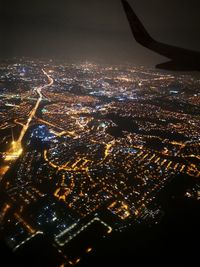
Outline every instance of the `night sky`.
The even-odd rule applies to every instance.
[[[140,65],[143,64],[150,66],[165,61],[165,59],[144,48],[137,44],[133,38],[121,4],[120,0],[23,0],[0,0],[0,32],[1,36],[0,49],[0,58],[8,58],[17,56],[44,57],[79,61],[86,60],[95,62],[110,63],[124,63],[129,62]],[[158,40],[166,43],[196,50],[200,50],[200,15],[199,17],[200,4],[200,0],[129,0],[129,2],[152,36]]]

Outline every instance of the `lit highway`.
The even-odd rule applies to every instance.
[[[52,84],[53,86],[53,82],[54,82],[52,78],[42,69],[42,70],[44,74],[45,75],[46,75],[49,81],[50,82],[46,85],[42,86],[40,86],[36,88],[35,89],[39,96],[39,97],[32,111],[31,112],[27,122],[23,127],[18,140],[17,141],[18,145],[21,146],[21,142],[33,118],[34,117],[42,99],[43,99],[42,90],[47,88],[51,86]]]
[[[30,113],[29,117],[26,124],[24,125],[23,126],[19,137],[17,141],[14,141],[13,140],[11,149],[6,153],[5,161],[9,161],[16,160],[21,154],[23,150],[21,144],[23,138],[29,127],[32,120],[35,115],[42,100],[43,99],[42,90],[47,88],[53,85],[54,81],[47,73],[43,68],[42,70],[43,74],[47,77],[49,82],[46,85],[37,87],[34,89],[37,93],[39,97],[34,107]]]

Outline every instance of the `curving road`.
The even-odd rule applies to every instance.
[[[17,141],[18,144],[19,142],[21,146],[21,142],[32,120],[35,115],[40,103],[42,100],[43,99],[42,90],[46,88],[51,86],[54,82],[54,81],[42,68],[42,70],[44,74],[45,75],[46,75],[49,81],[49,83],[43,86],[36,87],[35,89],[39,96],[39,97],[34,107],[30,113],[27,123],[24,125],[22,129],[19,137]]]
[[[43,74],[47,76],[49,82],[46,85],[37,87],[35,89],[38,95],[39,96],[37,101],[29,116],[26,124],[24,125],[23,126],[19,137],[17,141],[16,142],[12,142],[12,146],[11,148],[6,154],[5,160],[8,161],[16,160],[21,154],[22,152],[22,148],[21,143],[24,136],[29,127],[32,120],[36,113],[41,101],[42,101],[43,98],[42,91],[44,89],[51,86],[54,82],[54,81],[43,68],[42,70]]]

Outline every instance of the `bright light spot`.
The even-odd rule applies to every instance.
[[[89,248],[85,251],[88,253],[92,251],[92,248]]]
[[[53,222],[57,220],[57,217],[54,217],[52,220]]]
[[[109,235],[112,231],[112,228],[110,226],[109,229],[107,232]]]
[[[79,263],[81,259],[79,258],[78,258],[75,263],[75,264]]]

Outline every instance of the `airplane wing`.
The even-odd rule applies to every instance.
[[[151,37],[129,4],[126,0],[121,0],[128,20],[134,37],[138,43],[147,48],[161,55],[171,59],[171,61],[165,63],[159,64],[155,67],[162,69],[173,70],[200,70],[200,52],[190,50],[173,46],[158,42]]]

